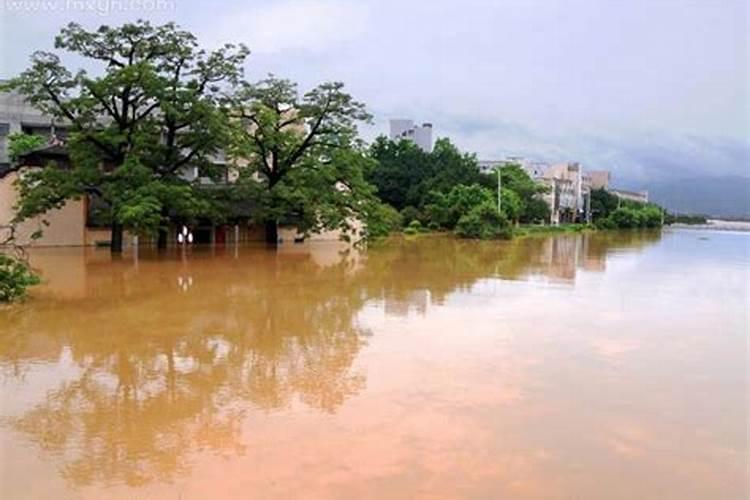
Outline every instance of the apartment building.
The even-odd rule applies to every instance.
[[[403,140],[409,140],[413,142],[423,150],[428,153],[432,152],[433,146],[432,132],[433,128],[432,123],[424,123],[421,125],[415,125],[414,121],[409,119],[394,119],[390,121],[390,139],[394,141]]]

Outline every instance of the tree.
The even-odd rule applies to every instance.
[[[180,176],[186,168],[210,165],[212,157],[225,142],[227,131],[218,104],[223,86],[236,84],[242,73],[241,66],[248,52],[246,48],[229,45],[208,54],[200,49],[194,36],[171,23],[156,27],[143,20],[117,27],[101,26],[97,31],[87,31],[74,22],[63,28],[55,40],[55,48],[71,52],[98,66],[96,75],[83,70],[72,73],[55,53],[37,52],[33,54],[30,68],[8,82],[3,89],[19,91],[34,106],[70,128],[68,145],[73,167],[62,176],[51,166],[26,177],[21,190],[19,218],[31,217],[63,205],[69,199],[86,195],[99,198],[107,208],[112,225],[112,252],[121,252],[123,225],[133,228],[163,226],[171,216],[182,215],[177,212],[184,204],[181,197],[188,195],[196,202],[188,205],[195,207],[200,197]]]
[[[259,82],[245,85],[234,95],[228,112],[234,126],[232,153],[239,176],[238,187],[246,198],[255,200],[256,208],[253,219],[264,225],[267,243],[277,244],[279,223],[295,224],[304,233],[336,228],[349,231],[355,219],[365,220],[377,201],[374,187],[365,180],[365,173],[373,167],[372,159],[361,149],[357,135],[357,123],[371,120],[364,106],[344,91],[342,82],[323,83],[300,97],[295,83],[271,75]]]
[[[462,153],[446,138],[438,139],[432,152],[426,153],[410,140],[391,141],[382,136],[377,138],[371,147],[371,154],[378,162],[376,168],[371,171],[368,178],[378,189],[378,194],[381,199],[400,210],[411,205],[419,210],[432,201],[434,192],[447,193],[456,185],[469,185],[479,183],[482,179],[476,158],[473,154]]]
[[[461,238],[482,239],[510,239],[512,236],[512,230],[505,215],[500,211],[499,213],[495,204],[484,202],[474,207],[467,213],[460,218],[456,226],[456,232]]]
[[[512,194],[509,198],[509,208],[506,212],[509,218],[516,222],[533,222],[540,219],[539,215],[545,212],[541,207],[540,202],[546,204],[541,198],[541,195],[546,192],[548,188],[532,179],[524,169],[518,164],[511,163],[501,167],[502,185],[503,193],[511,192],[515,194],[516,198],[514,199]],[[503,194],[503,205],[506,205],[506,194]]]
[[[34,150],[44,145],[45,141],[44,137],[40,136],[17,132],[9,135],[8,138],[8,154],[10,159],[13,163],[17,163],[21,156]]]
[[[368,180],[376,186],[379,198],[400,211],[409,206],[415,208],[421,204],[421,199],[424,189],[422,184],[431,174],[429,155],[422,150],[412,141],[392,141],[380,135],[371,146],[370,152],[377,164],[368,175]]]
[[[617,197],[606,190],[602,188],[603,189],[592,189],[590,195],[591,199],[590,204],[591,211],[594,221],[607,217],[615,210],[619,207],[619,201]]]
[[[456,225],[461,217],[467,214],[475,207],[484,204],[492,204],[497,212],[497,202],[493,192],[477,184],[469,185],[470,186],[460,184],[455,186],[446,194],[436,191],[431,192],[430,201],[426,206],[426,210],[429,215],[430,222],[437,223],[441,228],[453,229]]]

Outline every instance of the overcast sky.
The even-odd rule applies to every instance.
[[[450,137],[460,148],[477,153],[480,159],[498,159],[510,154],[551,161],[579,160],[590,169],[606,168],[631,188],[666,175],[750,175],[749,102],[748,1],[744,0],[361,0],[190,1],[186,0],[0,0],[6,8],[0,11],[0,77],[9,77],[25,68],[31,51],[51,48],[53,36],[63,24],[73,20],[92,27],[146,16],[155,22],[173,20],[194,33],[209,47],[225,42],[244,42],[253,52],[247,64],[248,79],[259,79],[269,72],[299,81],[303,90],[323,80],[339,80],[375,114],[375,125],[362,132],[369,139],[386,132],[388,118],[407,118],[434,123],[436,135]]]

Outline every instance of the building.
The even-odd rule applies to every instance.
[[[564,222],[587,222],[591,219],[589,210],[590,202],[591,178],[583,172],[581,165],[577,162],[567,162],[553,165],[545,170],[540,180],[550,188],[549,192],[544,196],[550,208],[550,223],[557,224]]]
[[[413,120],[405,119],[394,119],[390,121],[390,139],[396,141],[405,139],[413,142],[423,150],[428,153],[432,152],[433,147],[432,132],[432,123],[424,123],[420,126],[415,124]]]
[[[8,137],[12,134],[21,132],[36,135],[40,135],[53,142],[57,139],[64,139],[67,134],[67,128],[64,123],[56,123],[53,119],[37,110],[27,103],[23,96],[16,92],[1,92],[0,97],[0,172],[6,171],[10,166],[10,160],[8,148]]]
[[[502,160],[479,160],[478,163],[481,172],[486,174],[494,172],[497,168],[511,164],[516,164],[522,167],[532,179],[540,179],[549,166],[549,164],[545,162],[532,160],[526,158],[515,156],[509,156]]]
[[[632,201],[638,203],[648,203],[648,191],[630,191],[619,189],[609,189],[608,191],[612,194],[616,196],[621,200],[625,200]]]
[[[15,208],[18,198],[15,182],[26,169],[36,168],[53,163],[64,169],[70,167],[70,159],[64,143],[68,128],[33,108],[19,93],[0,93],[0,241],[4,240],[15,216]],[[97,216],[97,207],[101,205],[97,197],[83,196],[79,199],[70,200],[62,207],[15,225],[15,241],[23,245],[46,246],[81,246],[108,245],[111,239],[111,228]],[[191,228],[196,243],[219,244],[263,240],[264,236],[263,229],[250,223],[253,204],[251,200],[244,206],[234,206],[234,213],[227,214],[228,224],[216,225],[210,221],[200,221]],[[198,185],[203,189],[220,189],[235,180],[237,176],[223,153],[218,153],[210,159],[222,174],[220,179],[210,177],[195,166],[186,166],[179,175],[187,181]],[[46,137],[47,144],[23,157],[17,165],[12,165],[8,152],[9,135],[17,132]],[[282,225],[279,229],[279,236],[284,242],[299,241],[307,237],[298,233],[296,225]],[[307,240],[341,240],[341,230],[330,230],[309,236]],[[176,242],[178,226],[169,229],[168,241]],[[134,241],[134,235],[125,233],[123,237],[124,247]],[[360,221],[352,221],[355,233],[361,234],[363,228]],[[140,238],[140,244],[153,243],[147,238]],[[35,238],[41,230],[42,237]]]
[[[591,182],[591,189],[609,189],[609,185],[611,180],[611,175],[609,171],[599,170],[601,171],[592,171],[588,172]]]

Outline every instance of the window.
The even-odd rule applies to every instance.
[[[6,136],[9,134],[10,128],[8,123],[0,123],[0,136]]]

